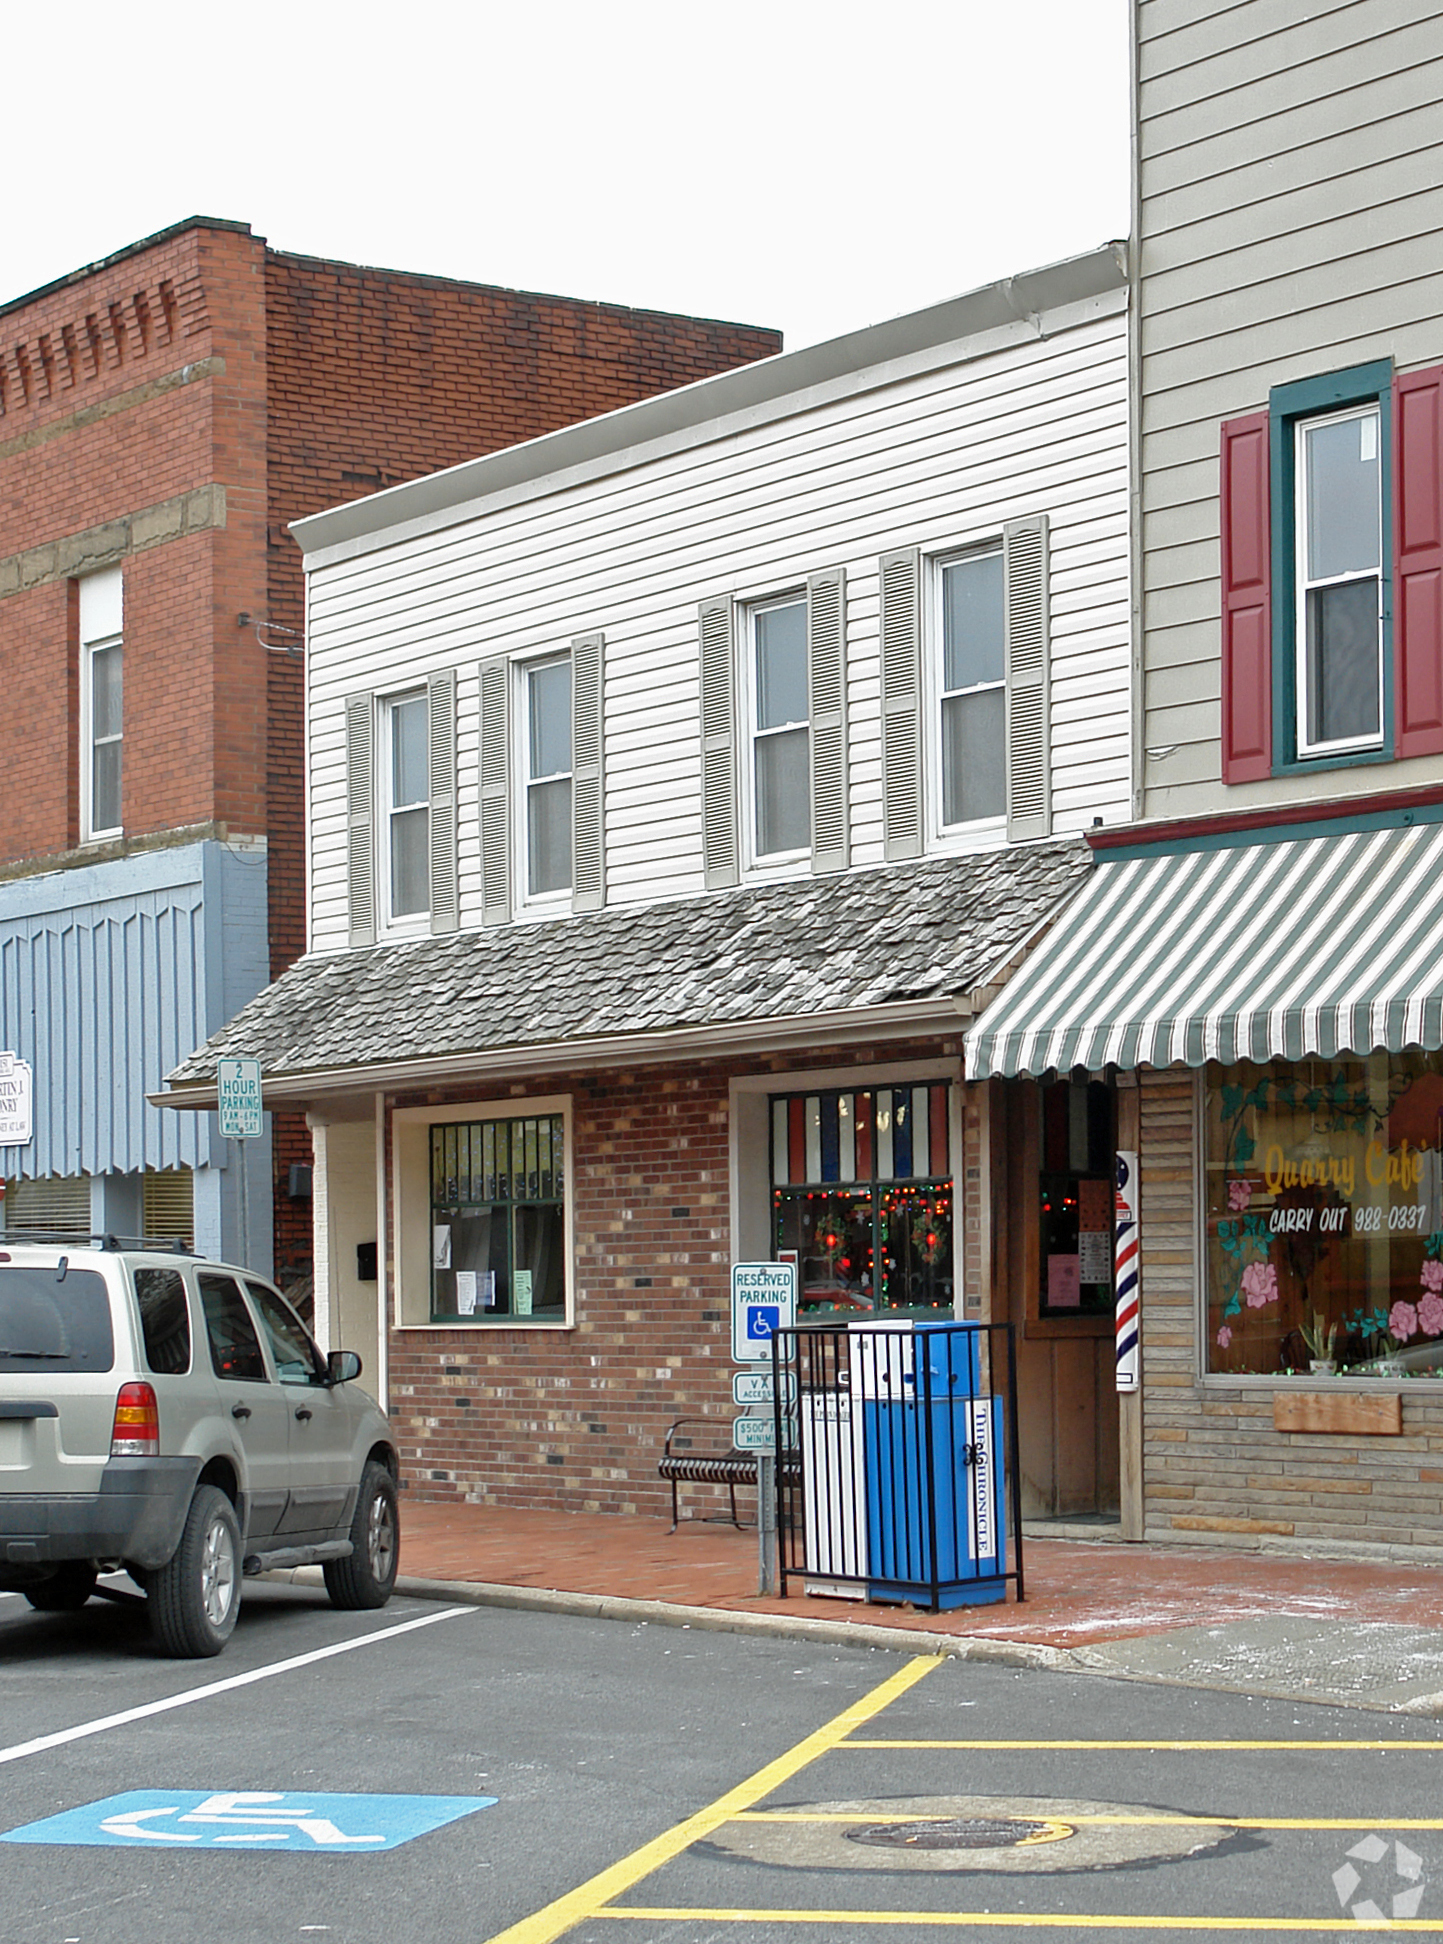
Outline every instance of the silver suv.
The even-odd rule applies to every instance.
[[[99,1573],[122,1566],[145,1591],[154,1635],[163,1652],[184,1658],[218,1654],[235,1626],[242,1576],[319,1561],[332,1604],[351,1609],[382,1607],[391,1596],[398,1560],[397,1450],[387,1419],[353,1382],[362,1368],[354,1352],[322,1353],[276,1288],[247,1271],[153,1244],[131,1246],[110,1238],[13,1238],[0,1234],[0,1588],[21,1592],[37,1610],[75,1610],[92,1595]]]

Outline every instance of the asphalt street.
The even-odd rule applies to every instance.
[[[155,1656],[138,1601],[92,1601],[78,1616],[37,1615],[17,1598],[0,1598],[0,1938],[22,1944],[396,1944],[401,1940],[680,1944],[936,1937],[1354,1935],[1373,1915],[1443,1936],[1443,1732],[1436,1723],[1284,1701],[734,1635],[399,1599],[379,1614],[337,1614],[309,1587],[250,1587],[235,1638],[218,1661],[176,1664]]]

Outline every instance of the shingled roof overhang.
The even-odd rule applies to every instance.
[[[526,1074],[924,1033],[960,1026],[975,1010],[974,995],[996,984],[1089,873],[1091,854],[1078,838],[823,877],[770,883],[642,906],[613,906],[598,914],[507,926],[303,958],[169,1075],[156,1103],[191,1109],[215,1106],[217,1060],[238,1055],[260,1059],[267,1104],[291,1104],[374,1088],[399,1089],[503,1073]]]

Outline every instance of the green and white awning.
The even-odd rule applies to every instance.
[[[1443,1046],[1443,823],[1265,841],[1239,839],[1225,848],[1159,852],[1098,864],[1039,946],[966,1038],[966,1069],[971,1078],[1151,1065],[1158,1067]]]

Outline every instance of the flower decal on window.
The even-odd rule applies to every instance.
[[[1443,1335],[1443,1296],[1430,1286],[1417,1304],[1417,1315],[1420,1328],[1425,1336],[1432,1337]]]
[[[1230,1212],[1239,1213],[1244,1212],[1249,1208],[1253,1193],[1252,1183],[1244,1179],[1235,1179],[1228,1182],[1228,1204]]]
[[[1401,1300],[1394,1303],[1389,1311],[1388,1322],[1389,1334],[1399,1343],[1405,1342],[1417,1334],[1419,1329],[1419,1310],[1411,1303]]]
[[[1421,1268],[1420,1281],[1424,1289],[1435,1295],[1443,1297],[1443,1260],[1429,1260],[1424,1261]]]
[[[1219,1347],[1225,1349],[1229,1346],[1232,1340],[1232,1332],[1230,1327],[1224,1323],[1218,1330],[1216,1336],[1216,1341]]]
[[[1278,1294],[1277,1270],[1271,1262],[1252,1262],[1244,1269],[1241,1279],[1241,1291],[1249,1308],[1260,1308],[1277,1299]]]

